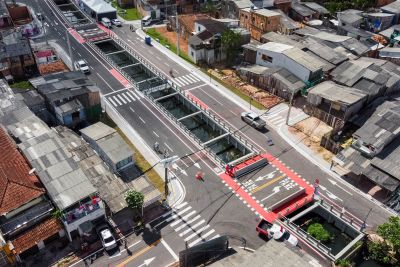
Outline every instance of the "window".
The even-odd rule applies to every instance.
[[[198,27],[198,32],[202,31],[201,30],[201,27],[199,25]]]
[[[248,19],[248,16],[246,14],[245,18]]]
[[[262,54],[262,58],[261,56],[262,60],[272,63],[273,59],[274,58],[267,56],[269,55]]]
[[[195,52],[191,51],[191,56],[194,57],[194,53]]]

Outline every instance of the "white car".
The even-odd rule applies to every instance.
[[[107,251],[117,247],[117,243],[109,228],[106,226],[104,226],[98,231],[102,244],[105,250]]]
[[[87,74],[85,73],[90,73],[89,67],[86,62],[87,61],[81,60],[79,60],[75,62],[75,68],[81,71],[81,72]]]
[[[118,27],[121,27],[122,26],[122,22],[120,20],[116,19],[112,19],[111,22],[112,24]]]
[[[246,112],[242,112],[241,115],[242,120],[257,129],[261,129],[265,127],[266,123],[266,122],[259,117],[259,115],[252,111],[248,111]]]

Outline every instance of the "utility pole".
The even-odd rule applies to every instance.
[[[369,216],[372,210],[372,209],[371,207],[367,214],[361,226],[361,227],[360,231],[364,231],[366,227],[366,223],[367,219]]]
[[[179,57],[180,53],[180,33],[179,26],[178,9],[178,5],[176,2],[176,24],[177,40],[177,54]]]
[[[160,161],[164,166],[165,172],[164,190],[165,200],[166,201],[169,194],[168,181],[169,183],[168,174],[168,168],[174,163],[179,160],[179,157],[177,156],[171,156],[173,157],[166,158]]]
[[[289,119],[292,106],[293,102],[294,95],[295,91],[294,90],[291,94],[290,100],[289,103],[289,107],[286,120],[286,125],[290,126],[289,125]]]
[[[76,70],[75,69],[73,60],[73,56],[71,47],[71,43],[70,42],[68,29],[66,29],[67,44],[69,51],[69,55],[72,67],[72,71]]]

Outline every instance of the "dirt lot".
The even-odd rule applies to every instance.
[[[250,96],[258,102],[268,109],[284,101],[276,96],[270,94],[258,88],[248,84],[240,79],[233,70],[227,69],[222,69],[220,70],[209,70],[212,74],[214,76],[228,84],[238,89],[242,92],[248,96]]]
[[[323,135],[331,131],[332,128],[321,121],[313,117],[310,117],[296,124],[292,127],[289,127],[289,131],[293,134],[307,146],[316,153],[318,154],[327,161],[331,163],[331,160],[334,155],[333,153],[320,146],[320,143]]]
[[[175,32],[173,31],[168,31],[166,26],[162,27],[157,27],[156,30],[158,32],[163,36],[172,44],[176,45],[177,41],[177,37]],[[180,38],[180,49],[185,52],[184,53],[188,54],[188,43],[186,39]]]

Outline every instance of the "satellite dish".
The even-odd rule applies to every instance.
[[[34,168],[30,170],[28,174],[31,175],[36,171],[36,168]]]

